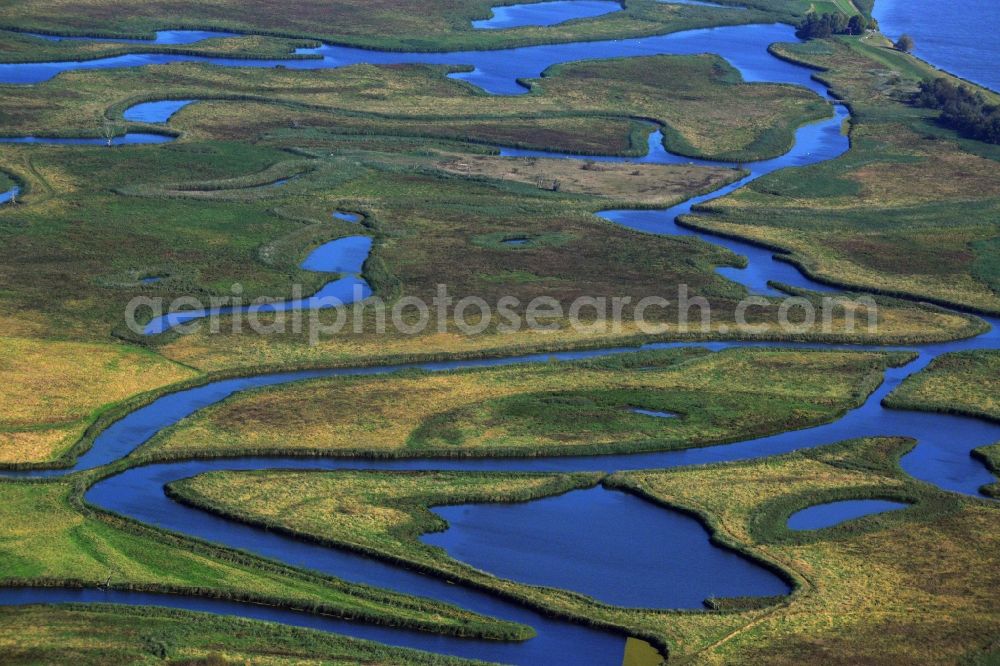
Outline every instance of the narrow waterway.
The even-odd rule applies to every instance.
[[[380,64],[420,63],[472,67],[471,71],[453,73],[452,78],[465,80],[493,94],[522,94],[528,91],[518,80],[539,77],[543,71],[555,64],[599,58],[633,57],[670,54],[719,53],[740,70],[747,81],[781,82],[801,85],[822,93],[822,86],[812,80],[810,71],[772,57],[766,50],[771,43],[798,41],[791,26],[780,24],[767,24],[709,28],[641,38],[534,46],[490,51],[471,51],[432,53],[414,53],[371,50],[326,44],[316,48],[298,49],[295,54],[303,59],[273,59],[263,60],[143,53],[80,61],[0,64],[0,83],[29,84],[47,80],[64,71],[134,67],[175,62],[200,62],[229,67],[283,67],[290,70],[337,68],[361,63]]]
[[[327,309],[367,298],[373,293],[371,287],[360,274],[372,248],[372,238],[367,236],[349,236],[336,239],[324,244],[312,251],[300,265],[303,270],[343,276],[324,284],[316,293],[304,298],[236,306],[176,311],[157,316],[147,323],[143,331],[144,335],[158,335],[176,327],[208,317],[220,317],[237,313],[255,315],[296,310],[316,310]]]

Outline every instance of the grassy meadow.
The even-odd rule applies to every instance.
[[[428,68],[355,68],[321,72],[239,71],[189,66],[72,73],[36,87],[16,87],[2,97],[0,116],[14,133],[96,134],[98,117],[116,94],[118,107],[152,96],[215,96],[229,87],[236,96],[255,93],[283,103],[202,102],[180,112],[172,127],[184,137],[171,145],[131,147],[0,146],[0,163],[27,183],[19,204],[0,209],[4,242],[0,251],[0,272],[8,288],[0,297],[0,309],[20,326],[50,325],[45,337],[107,340],[132,296],[144,293],[168,297],[227,294],[232,283],[240,282],[247,297],[285,296],[294,281],[310,292],[327,278],[298,268],[298,263],[312,246],[358,228],[329,218],[331,210],[344,206],[370,214],[368,232],[379,236],[375,257],[366,272],[383,297],[427,294],[440,281],[466,293],[491,294],[501,289],[508,270],[538,276],[530,285],[515,286],[522,296],[650,290],[665,280],[708,286],[707,291],[734,294],[733,288],[710,272],[713,265],[739,263],[734,255],[691,240],[647,239],[593,218],[593,210],[630,203],[620,186],[592,187],[587,194],[552,192],[533,184],[461,177],[436,168],[438,161],[367,150],[357,144],[323,150],[322,131],[338,127],[338,115],[322,105],[348,105],[343,112],[373,128],[381,115],[438,107],[436,124],[444,131],[454,115],[488,116],[474,122],[498,127],[527,111],[529,101],[482,96]],[[580,110],[585,124],[554,110],[538,120],[560,128],[551,141],[611,122],[620,131],[596,133],[617,138],[605,152],[623,151],[633,135],[633,126],[608,97]],[[816,113],[816,96],[798,92],[788,104],[781,87],[742,86],[751,98],[763,93],[763,113],[793,126]],[[567,237],[565,245],[518,253],[476,245],[477,238],[493,233],[538,233],[543,230]],[[700,179],[688,167],[657,171],[672,175],[663,189],[672,200],[690,186],[698,192],[721,173],[709,171]],[[707,74],[698,60],[678,59],[661,69],[674,75]],[[717,104],[731,84],[705,80],[705,89]],[[387,102],[366,101],[374,87],[400,91]],[[281,188],[256,187],[295,173],[300,176]],[[437,145],[420,142],[404,150],[419,156]],[[167,278],[155,285],[143,285],[139,278],[151,274]],[[448,128],[446,138],[468,138],[461,126]],[[631,75],[629,62],[615,61],[622,80]],[[575,102],[555,97],[549,106],[557,110]],[[448,267],[454,274],[430,273],[431,266]],[[748,128],[735,121],[733,141]],[[628,113],[647,114],[650,110],[637,103]],[[526,121],[518,131],[524,135],[538,126]],[[620,265],[627,254],[636,268]],[[548,276],[542,267],[561,267]],[[453,153],[460,144],[445,144]]]
[[[1000,152],[993,146],[961,138],[936,124],[932,113],[908,103],[920,80],[936,75],[934,70],[884,45],[880,39],[843,38],[772,46],[776,54],[823,70],[818,75],[852,109],[851,150],[838,159],[803,168],[783,170],[756,181],[734,194],[700,209],[710,215],[686,218],[690,226],[734,235],[783,250],[812,276],[831,282],[877,292],[898,294],[990,313],[1000,312],[1000,278],[996,221],[1000,205]]]
[[[165,336],[157,350],[167,357],[206,371],[230,373],[246,367],[250,359],[260,368],[335,366],[402,362],[449,358],[474,358],[646,343],[665,339],[695,341],[714,339],[804,340],[837,343],[906,344],[968,337],[983,332],[982,326],[964,315],[895,300],[876,299],[877,308],[870,308],[861,303],[843,302],[832,307],[829,327],[818,322],[790,333],[777,322],[778,302],[750,310],[747,320],[755,331],[739,331],[733,317],[738,300],[729,296],[707,298],[712,313],[701,330],[702,317],[696,307],[688,324],[678,324],[678,310],[650,311],[645,327],[628,320],[620,323],[609,319],[584,319],[575,327],[567,318],[543,318],[544,330],[528,329],[513,333],[496,320],[478,335],[465,335],[450,318],[441,329],[431,327],[417,336],[389,329],[375,337],[379,320],[372,310],[364,307],[357,316],[352,310],[342,315],[328,311],[317,314],[320,327],[340,328],[335,335],[319,335],[315,345],[286,325],[287,330],[264,337],[224,326],[218,333],[198,332],[182,336]],[[516,246],[500,245],[499,239],[541,236],[547,245],[563,242],[565,236],[544,236],[550,231],[521,228],[481,235],[475,243],[487,251],[495,248],[514,257],[507,267],[476,276],[491,287],[504,284],[518,293],[540,293],[546,286],[561,293],[568,285],[551,274],[551,267],[538,272],[519,264],[521,260],[539,261],[552,254]],[[824,306],[820,294],[805,294],[818,312]],[[266,324],[274,323],[270,318],[260,318]]]
[[[28,337],[0,337],[1,366],[5,380],[0,421],[0,462],[45,462],[61,457],[98,415],[120,402],[135,395],[193,378],[201,374],[192,369],[169,361],[145,349],[123,345],[39,340]]]
[[[521,640],[532,635],[530,628],[481,616],[449,605],[349,583],[173,535],[126,520],[85,509],[79,500],[80,487],[72,481],[43,483],[0,482],[3,534],[0,540],[0,586],[37,586],[108,587],[116,589],[176,593],[258,603],[441,633]]]
[[[582,295],[642,298],[683,282],[713,305],[709,336],[723,336],[742,289],[712,272],[719,265],[740,266],[738,256],[692,238],[654,237],[610,225],[592,212],[613,207],[663,205],[735,177],[731,170],[657,165],[616,166],[501,159],[467,139],[603,152],[634,152],[644,147],[649,129],[629,116],[655,117],[672,129],[669,136],[704,150],[772,150],[823,106],[813,94],[780,86],[740,84],[715,56],[600,61],[557,68],[521,99],[481,95],[427,67],[357,67],[321,72],[245,71],[189,65],[70,73],[38,86],[10,87],[0,101],[0,116],[13,133],[94,134],[97,116],[149,98],[168,96],[213,98],[182,110],[169,126],[182,137],[173,144],[122,148],[2,145],[0,164],[25,185],[18,204],[0,207],[1,312],[6,318],[10,360],[1,371],[15,388],[3,396],[0,463],[48,462],[63,455],[97,415],[129,396],[190,379],[199,371],[239,371],[247,368],[328,365],[450,354],[479,355],[649,339],[634,326],[578,331],[557,320],[555,331],[508,334],[493,328],[471,337],[450,328],[417,335],[371,334],[376,322],[365,312],[341,333],[311,347],[303,334],[254,335],[244,331],[147,339],[125,330],[122,316],[131,297],[227,296],[238,282],[246,298],[290,296],[290,284],[300,284],[305,294],[320,287],[329,276],[299,269],[299,262],[315,246],[340,236],[366,232],[377,240],[364,275],[389,304],[404,295],[432,298],[440,282],[459,295],[572,298]],[[810,330],[802,335],[828,340],[903,341],[960,337],[979,330],[968,318],[909,304],[885,301],[879,305],[877,334],[847,333],[851,308],[836,308],[830,331]],[[754,116],[718,115],[708,144],[685,119],[736,106],[757,108]],[[775,337],[776,303],[750,312],[752,323],[765,325],[761,337]],[[114,342],[112,334],[154,349],[179,367]],[[367,217],[361,227],[330,218],[334,209],[356,210]],[[647,79],[643,94],[625,95],[627,80]],[[584,96],[575,81],[604,81]],[[505,246],[506,238],[532,238],[529,246]],[[553,176],[566,184],[555,193],[546,184]],[[675,326],[664,335],[692,336]],[[153,285],[141,280],[150,275],[163,278]],[[282,187],[264,186],[294,176]]]
[[[433,166],[451,174],[510,181],[532,185],[558,182],[560,192],[625,199],[643,206],[668,207],[687,199],[691,192],[709,192],[740,178],[745,172],[733,169],[705,167],[622,163],[541,158],[500,158],[490,155],[471,155],[463,154],[452,157],[445,156]]]
[[[978,448],[973,451],[973,455],[977,456],[996,476],[1000,477],[1000,441],[998,443]],[[980,488],[981,492],[996,499],[1000,499],[1000,482],[988,484]]]
[[[549,363],[443,372],[408,371],[387,376],[335,377],[248,392],[214,405],[168,429],[143,446],[136,455],[143,459],[258,454],[370,455],[381,457],[599,454],[677,449],[749,438],[823,423],[860,404],[881,381],[884,368],[907,361],[907,354],[735,349],[716,353],[693,348],[566,363]],[[680,417],[666,420],[634,413],[635,408],[674,413]]]
[[[213,38],[201,41],[193,45],[143,44],[124,44],[109,42],[75,40],[53,41],[14,31],[0,30],[0,62],[10,63],[27,62],[77,61],[112,57],[134,53],[158,53],[234,58],[282,59],[300,57],[294,55],[295,48],[315,46],[315,40],[247,35],[225,38]]]
[[[218,69],[192,64],[107,71],[72,72],[39,86],[13,87],[0,100],[0,117],[21,133],[77,134],[97,132],[97,115],[155,97],[212,98],[181,110],[169,127],[182,136],[175,144],[121,148],[0,145],[0,165],[26,183],[19,205],[0,208],[0,275],[5,283],[0,308],[15,335],[107,343],[110,334],[153,346],[164,356],[205,371],[340,363],[426,354],[478,354],[597,344],[643,336],[635,326],[612,332],[561,330],[505,336],[493,328],[474,338],[454,330],[373,337],[370,320],[351,321],[344,332],[311,347],[304,334],[253,335],[245,331],[147,339],[123,329],[124,308],[132,297],[226,296],[238,282],[245,298],[290,296],[293,283],[309,294],[329,278],[298,267],[311,248],[338,236],[365,232],[376,239],[364,276],[390,305],[404,295],[432,299],[440,282],[459,297],[473,293],[490,301],[510,295],[525,303],[542,294],[568,303],[579,296],[644,298],[683,283],[713,306],[708,336],[724,336],[744,289],[713,273],[716,266],[740,266],[741,257],[693,238],[648,236],[612,225],[592,214],[606,208],[650,205],[701,191],[733,173],[687,167],[636,167],[637,179],[664,178],[635,195],[625,191],[620,169],[587,169],[566,163],[566,190],[507,175],[511,162],[490,156],[478,142],[529,143],[542,147],[626,153],[644,149],[649,128],[631,118],[654,117],[671,129],[666,135],[702,152],[751,151],[761,155],[782,150],[796,125],[828,110],[814,94],[782,86],[741,84],[716,56],[601,61],[555,68],[525,97],[487,97],[426,67],[356,67],[316,72]],[[846,331],[851,312],[837,308],[830,331],[808,330],[801,335],[829,340],[906,341],[961,337],[979,329],[966,318],[919,306],[885,301],[878,309],[878,334]],[[765,324],[761,337],[778,337],[776,302],[751,312],[752,324]],[[366,214],[362,228],[330,218],[337,208]],[[529,247],[512,247],[499,239],[540,238]],[[710,136],[687,118],[712,117]],[[647,80],[640,94],[627,94],[628,80]],[[467,156],[481,167],[455,173]],[[281,187],[263,187],[291,175],[296,177]],[[164,278],[154,285],[141,282],[150,274]],[[676,311],[656,315],[675,322]],[[663,335],[686,335],[677,326]]]

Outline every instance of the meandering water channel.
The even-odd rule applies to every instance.
[[[322,469],[554,471],[609,471],[660,468],[763,457],[865,436],[894,435],[914,437],[920,443],[901,462],[908,473],[950,491],[974,494],[994,477],[968,453],[973,448],[1000,440],[1000,426],[970,417],[888,410],[880,403],[903,379],[946,351],[998,348],[998,320],[990,319],[992,330],[973,339],[912,347],[919,357],[905,367],[887,370],[883,384],[859,407],[833,423],[735,443],[688,450],[630,455],[466,459],[252,458],[161,463],[135,467],[97,482],[86,493],[86,502],[136,520],[342,578],[454,603],[477,612],[532,625],[539,637],[520,643],[477,641],[343,621],[279,609],[191,597],[99,590],[41,589],[0,589],[1,604],[48,603],[79,601],[169,606],[283,622],[443,653],[510,663],[621,663],[623,637],[552,618],[494,596],[354,554],[293,539],[172,502],[162,491],[166,483],[214,470]],[[669,532],[679,540],[676,556],[664,561],[645,554],[611,563],[593,555],[601,543],[582,544],[575,552],[565,553],[558,568],[545,548],[481,561],[512,566],[497,572],[527,582],[555,584],[616,603],[662,607],[693,607],[709,595],[783,593],[787,585],[750,561],[709,544],[701,525],[683,525],[676,515],[629,496],[598,488],[512,507],[508,513],[488,507],[468,507],[470,524],[481,525],[496,538],[509,538],[513,527],[504,516],[517,516],[513,523],[534,528],[570,523],[557,537],[565,542],[579,526],[566,518],[591,512],[634,531],[645,521],[675,521]],[[676,53],[720,52],[750,80],[792,83],[826,94],[806,70],[769,56],[765,49],[770,42],[795,40],[788,26],[765,25],[701,30],[643,39],[456,54],[385,53],[325,45],[310,51],[323,59],[283,62],[291,68],[335,67],[358,62],[428,62],[475,65],[475,71],[460,75],[495,94],[523,93],[517,78],[536,76],[553,63],[590,58]],[[224,380],[166,395],[107,427],[71,469],[9,473],[19,478],[48,478],[100,467],[126,457],[161,430],[238,392],[319,377],[386,374],[414,366],[431,371],[590,358],[635,352],[634,347],[479,360],[293,372]],[[816,290],[825,289],[757,247],[677,227],[674,217],[691,211],[691,206],[726,194],[775,169],[810,164],[836,157],[849,147],[840,129],[848,111],[837,105],[830,119],[800,128],[794,148],[785,156],[750,165],[747,179],[662,211],[603,211],[609,221],[651,233],[695,235],[749,257],[748,269],[719,271],[754,292],[772,294],[769,279]],[[229,66],[274,66],[277,62],[141,55],[78,63],[0,65],[0,80],[20,82],[41,81],[67,69],[129,66],[193,59]],[[467,530],[428,536],[474,562],[486,554],[476,540],[459,544]],[[716,164],[671,155],[662,149],[662,135],[654,131],[647,156],[636,161]],[[754,342],[717,342],[700,345],[713,350],[737,347],[837,348],[833,345]],[[609,569],[627,567],[636,585],[595,580]],[[346,266],[323,263],[320,250],[312,269],[339,273]],[[502,154],[576,158],[581,157],[505,149]],[[523,564],[540,564],[550,574],[537,579]],[[657,343],[638,349],[662,349],[684,346],[680,343]],[[461,523],[460,507],[438,509]],[[676,576],[669,566],[688,566],[690,575]],[[701,553],[697,562],[683,562],[693,553]],[[848,349],[886,349],[856,346]]]
[[[493,7],[491,18],[471,22],[474,29],[504,29],[528,26],[546,26],[557,25],[571,20],[597,17],[609,13],[622,11],[623,7],[619,2],[612,0],[554,0],[547,2],[540,2],[525,4],[517,4]]]

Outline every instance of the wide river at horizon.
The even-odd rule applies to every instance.
[[[1000,92],[1000,34],[994,31],[1000,24],[1000,2],[993,0],[951,0],[945,3],[938,0],[876,0],[873,13],[885,35],[894,40],[905,32],[915,39],[914,54],[941,69]]]

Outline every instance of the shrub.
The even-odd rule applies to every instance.
[[[962,85],[954,84],[944,78],[938,78],[933,81],[921,83],[920,90],[913,99],[917,105],[940,110],[939,122],[971,138],[994,144],[1000,144],[1000,107],[988,103],[982,94]]]

